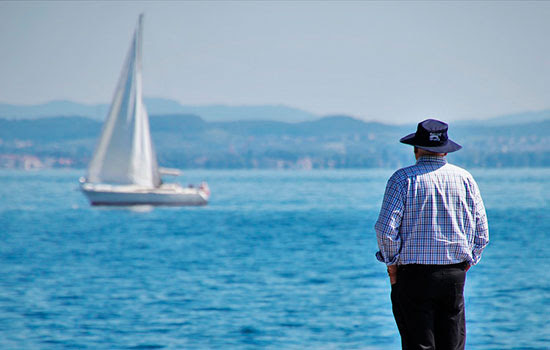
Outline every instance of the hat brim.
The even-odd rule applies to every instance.
[[[417,133],[412,133],[400,139],[400,142],[406,144],[410,145],[415,146],[421,149],[436,153],[451,153],[460,150],[462,146],[449,139],[448,139],[446,143],[440,146],[434,147],[419,145],[415,137]]]

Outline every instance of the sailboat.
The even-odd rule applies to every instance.
[[[92,159],[89,165],[86,177],[80,178],[80,187],[92,205],[118,205],[122,206],[137,205],[204,205],[208,202],[210,191],[205,181],[199,185],[184,187],[176,183],[162,183],[161,175],[176,175],[181,173],[174,169],[159,168],[150,132],[149,119],[142,97],[142,35],[143,13],[139,19],[106,120]]]

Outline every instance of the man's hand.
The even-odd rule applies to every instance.
[[[391,265],[387,267],[387,271],[390,279],[390,284],[393,285],[397,282],[397,265]]]

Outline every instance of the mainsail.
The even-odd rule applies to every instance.
[[[91,183],[124,184],[133,184],[150,187],[158,187],[161,183],[156,157],[150,134],[148,115],[142,100],[142,59],[141,55],[143,15],[140,15],[137,27],[116,89],[113,98],[108,116],[104,124],[101,136],[88,170],[87,181]]]

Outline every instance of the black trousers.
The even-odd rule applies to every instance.
[[[466,265],[463,263],[451,265],[402,265],[398,267],[397,282],[392,287],[391,296],[393,313],[402,339],[402,349],[407,350],[426,349],[447,350],[464,349],[466,336],[464,302],[463,292],[466,274],[465,269]]]

